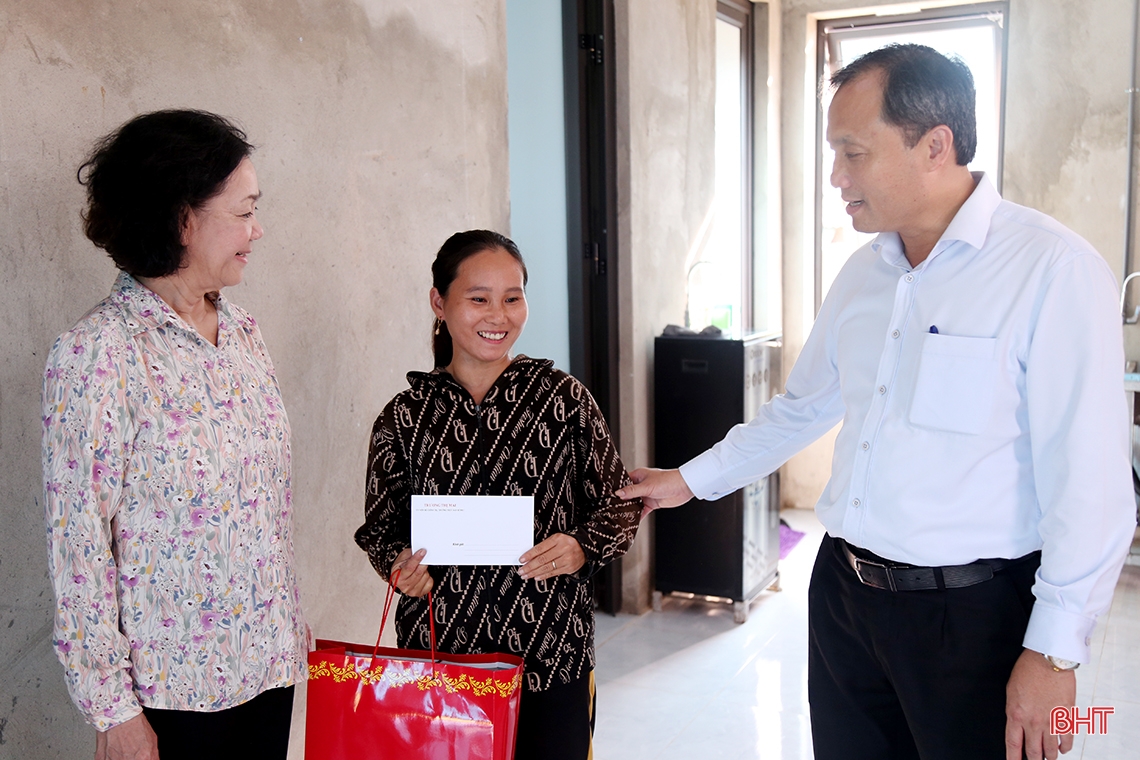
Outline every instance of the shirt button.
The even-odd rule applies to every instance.
[[[892,338],[896,339],[900,337],[900,331],[896,330],[895,329],[892,333]]]
[[[914,276],[909,274],[905,277],[906,282],[910,283],[914,281]]]
[[[852,500],[852,506],[856,508],[858,508],[859,507],[861,503],[860,499],[856,498]]]
[[[881,385],[880,387],[879,385],[878,392],[881,394],[885,394],[887,389],[885,385]]]
[[[869,442],[865,441],[861,444],[861,448],[865,451],[869,449]]]

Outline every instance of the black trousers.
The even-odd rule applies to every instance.
[[[158,738],[159,757],[163,760],[248,760],[253,757],[262,760],[285,760],[288,750],[294,686],[268,690],[249,701],[235,707],[215,712],[203,712],[144,708],[144,714]]]
[[[593,671],[570,684],[556,686],[542,692],[523,691],[521,696],[515,760],[586,760],[592,756],[592,737],[595,720],[596,694]]]
[[[826,535],[817,556],[809,589],[809,699],[816,760],[1005,760],[1005,687],[1018,656],[1034,600],[1031,591],[1039,553],[1002,569],[989,581],[959,589],[895,592],[864,586],[846,560],[840,541]]]

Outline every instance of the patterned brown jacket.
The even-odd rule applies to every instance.
[[[451,375],[442,371],[408,373],[411,388],[394,397],[375,422],[370,445],[364,523],[354,536],[378,572],[386,579],[398,553],[410,544],[410,494],[477,495],[533,495],[535,499],[534,543],[560,532],[576,538],[586,557],[586,565],[573,575],[561,575],[542,582],[523,579],[512,566],[432,566],[437,649],[453,653],[508,652],[523,656],[527,689],[537,692],[578,679],[594,668],[594,599],[592,577],[600,567],[626,552],[636,532],[641,509],[640,501],[621,501],[612,493],[630,482],[599,409],[583,385],[547,361],[518,356],[495,382],[479,406]],[[401,597],[396,614],[397,639],[401,648],[429,648],[427,597]]]

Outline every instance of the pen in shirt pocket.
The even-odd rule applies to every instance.
[[[939,334],[939,331],[936,325],[931,325],[929,329],[929,333],[932,334]]]

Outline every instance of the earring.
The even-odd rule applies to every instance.
[[[435,323],[434,335],[438,336],[440,333],[440,328],[443,323],[443,320],[437,317]]]

